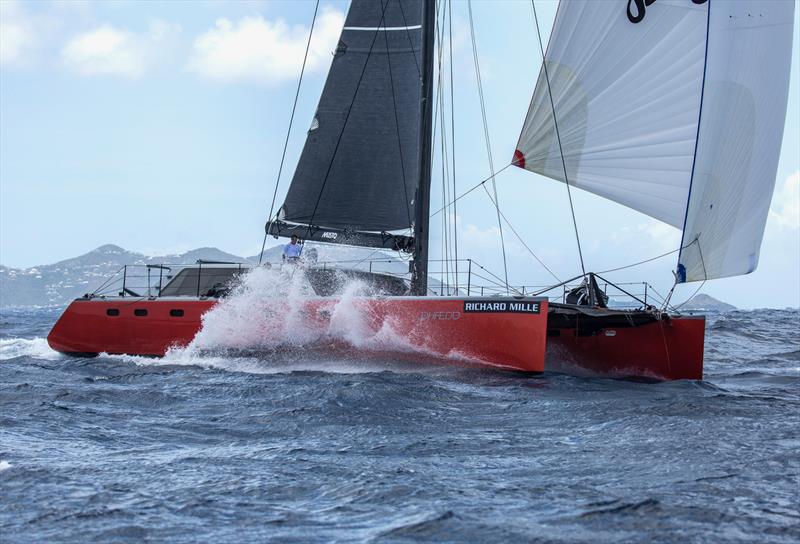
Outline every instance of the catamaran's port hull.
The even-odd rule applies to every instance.
[[[548,300],[543,298],[499,299],[470,299],[451,297],[388,297],[355,299],[347,302],[347,311],[356,314],[366,332],[353,343],[333,332],[320,334],[320,343],[340,355],[347,352],[356,357],[361,353],[368,356],[378,355],[403,360],[448,363],[462,363],[531,372],[544,372]],[[58,352],[85,355],[103,353],[148,356],[164,356],[170,348],[188,346],[200,329],[202,316],[216,304],[217,300],[176,297],[172,299],[79,299],[71,303],[48,335],[49,345]],[[304,301],[302,314],[306,326],[326,332],[331,324],[331,317],[339,308],[340,300],[333,298],[315,298]],[[321,349],[312,343],[297,349]]]

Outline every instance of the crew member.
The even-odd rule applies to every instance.
[[[283,260],[292,263],[296,263],[299,261],[302,251],[302,242],[300,242],[297,235],[292,235],[290,243],[288,243],[284,246],[282,256]]]

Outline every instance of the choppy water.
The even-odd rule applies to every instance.
[[[156,360],[116,357],[75,359],[50,352],[44,338],[60,311],[43,309],[0,312],[0,538],[3,542],[90,541],[341,541],[744,542],[798,542],[800,528],[800,311],[763,310],[710,317],[707,336],[705,381],[647,384],[550,374],[534,377],[496,371],[375,362],[366,363],[303,359],[302,354],[275,360],[252,358],[190,357]]]

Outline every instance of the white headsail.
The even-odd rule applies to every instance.
[[[683,250],[679,258],[679,277],[685,282],[750,273],[755,268],[774,184],[786,110],[792,45],[794,0],[562,0],[545,57],[548,77],[541,71],[514,157],[517,165],[557,180],[565,181],[553,115],[554,107],[569,183],[632,208],[684,230]]]

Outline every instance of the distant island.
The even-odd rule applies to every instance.
[[[691,311],[701,311],[724,312],[732,311],[737,309],[735,306],[718,300],[706,294],[698,294],[687,302],[680,306],[680,310]]]
[[[127,265],[165,264],[180,265],[194,264],[199,260],[258,264],[258,256],[242,257],[211,247],[198,248],[184,253],[159,256],[148,256],[108,243],[83,255],[51,264],[19,269],[0,265],[0,307],[61,306],[86,293],[91,292]],[[360,248],[318,246],[320,260],[358,263],[370,258],[376,258],[371,250]],[[736,307],[704,294],[699,294],[680,307],[681,311],[700,311],[723,312],[735,310]],[[280,262],[281,246],[265,249],[263,262]],[[405,268],[406,262],[388,258],[387,262],[374,268],[398,272],[398,266]],[[431,276],[431,289],[438,291],[439,282]]]
[[[257,264],[260,256],[242,257],[211,247],[198,248],[184,253],[159,256],[147,256],[141,253],[133,252],[112,244],[106,244],[80,256],[50,264],[20,269],[0,265],[0,307],[59,306],[94,290],[126,265],[166,264],[177,265],[195,264],[199,260]],[[357,262],[366,258],[374,252],[367,249],[340,247],[317,247],[320,260],[352,261]],[[264,262],[280,262],[281,246],[265,249],[263,257]],[[403,266],[405,262],[395,261]]]

